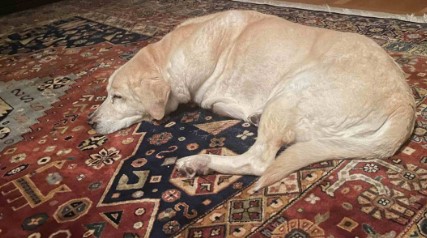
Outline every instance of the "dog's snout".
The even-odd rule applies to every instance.
[[[88,118],[88,121],[87,121],[90,126],[94,129],[96,129],[97,124],[99,124],[92,118],[94,117],[92,117]]]

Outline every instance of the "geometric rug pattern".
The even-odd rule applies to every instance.
[[[7,31],[0,36],[0,237],[270,237],[427,237],[427,25],[390,19],[381,19],[226,1],[154,1],[132,2],[94,1],[90,3],[78,0],[62,2],[0,19]],[[373,39],[385,49],[404,70],[417,103],[417,120],[415,130],[411,138],[395,156],[384,160],[328,161],[311,165],[291,174],[286,178],[254,195],[247,192],[258,177],[215,174],[188,179],[176,170],[175,161],[182,157],[200,153],[231,155],[244,153],[255,142],[257,127],[241,121],[220,116],[191,104],[180,106],[178,110],[160,121],[143,122],[109,135],[98,135],[87,123],[87,115],[94,111],[105,98],[107,80],[113,71],[132,57],[140,48],[159,39],[180,22],[188,18],[228,9],[251,9],[279,16],[294,22],[342,31],[357,32]],[[23,27],[16,25],[24,13],[39,21]]]

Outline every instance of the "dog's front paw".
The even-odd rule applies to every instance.
[[[193,178],[196,175],[207,175],[210,171],[208,166],[210,162],[211,159],[210,159],[209,155],[193,155],[195,156],[190,156],[179,159],[176,163],[177,170],[181,173],[185,175],[189,178]]]

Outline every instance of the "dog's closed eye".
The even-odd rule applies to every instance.
[[[115,94],[116,95],[112,95],[112,102],[113,104],[115,100],[123,99],[123,97],[119,95]]]

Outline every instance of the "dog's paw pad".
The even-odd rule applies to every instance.
[[[176,164],[177,170],[184,175],[185,175],[189,178],[193,178],[197,175],[205,175],[209,174],[210,171],[208,166],[210,162],[210,160],[209,156],[205,155],[196,155],[194,156],[185,157],[183,158],[178,160]]]

